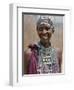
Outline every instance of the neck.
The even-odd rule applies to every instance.
[[[42,45],[46,48],[47,48],[52,45],[51,44],[50,42],[45,43],[45,42],[40,41],[41,45]]]

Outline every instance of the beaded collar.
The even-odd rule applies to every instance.
[[[41,43],[41,42],[38,43],[39,51],[38,49],[39,56],[38,65],[38,69],[40,73],[48,73],[53,72],[52,67],[52,65],[58,64],[57,63],[56,50],[55,49],[51,47],[51,45],[47,48],[44,47]]]

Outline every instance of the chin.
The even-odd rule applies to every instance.
[[[49,43],[49,40],[47,39],[43,39],[42,42],[46,44],[47,43]]]

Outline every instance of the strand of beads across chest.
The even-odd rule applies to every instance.
[[[42,48],[39,50],[39,54],[40,60],[43,64],[48,64],[52,63],[53,59],[52,61],[53,58],[52,57],[53,53],[52,55],[53,51],[52,53],[52,48]]]
[[[51,47],[49,48],[41,48],[39,51],[39,62],[38,60],[39,70],[40,72],[48,72],[46,73],[52,72],[52,63],[54,62],[54,58],[55,58],[53,54],[52,48]],[[46,68],[43,70],[44,66]],[[41,70],[42,70],[42,71],[41,71]]]

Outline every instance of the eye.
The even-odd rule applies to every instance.
[[[40,26],[39,31],[43,31],[43,27],[41,27]]]
[[[50,27],[45,27],[45,28],[47,31],[50,30]]]

